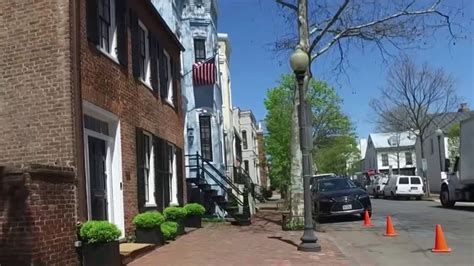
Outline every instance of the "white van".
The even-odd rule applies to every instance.
[[[417,200],[421,200],[421,199],[424,194],[424,189],[423,185],[422,178],[418,176],[391,176],[388,182],[385,186],[382,194],[384,198],[389,196],[393,199],[401,197],[405,197],[409,198],[412,197],[416,197]]]

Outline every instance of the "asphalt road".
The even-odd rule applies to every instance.
[[[474,203],[457,203],[454,209],[442,209],[439,202],[428,201],[372,199],[373,212],[372,221],[374,227],[368,228],[362,227],[361,217],[355,216],[333,218],[322,221],[322,229],[326,231],[325,235],[329,235],[347,256],[353,259],[355,265],[474,265]],[[435,227],[437,223],[441,224],[449,247],[454,250],[448,254],[431,253],[431,249],[434,245]],[[383,236],[385,229],[386,215],[391,215],[394,226],[399,236],[391,238]]]

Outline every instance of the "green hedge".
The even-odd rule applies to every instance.
[[[202,216],[205,212],[206,211],[204,207],[200,204],[196,203],[188,203],[183,207],[186,211],[188,216]]]
[[[87,242],[85,243],[92,244],[96,243],[98,244],[111,242],[116,240],[121,236],[121,232],[116,225],[111,223],[107,221],[89,221],[80,226],[80,234],[81,240]]]
[[[143,213],[142,213],[135,216],[133,220],[133,224],[137,227],[135,228],[147,229],[160,228],[160,226],[165,220],[164,216],[159,212],[157,211],[151,211]]]
[[[175,239],[177,235],[178,225],[176,222],[171,221],[167,221],[161,224],[161,231],[166,241],[167,240],[171,240]]]
[[[172,206],[170,207],[165,208],[164,213],[163,211],[166,220],[169,221],[174,221],[176,222],[181,219],[185,217],[187,214],[185,209],[181,207]]]

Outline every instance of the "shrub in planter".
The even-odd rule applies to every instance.
[[[135,233],[136,237],[136,243],[149,243],[161,246],[164,242],[163,235],[161,231],[160,226],[165,220],[163,215],[157,211],[151,211],[136,215],[133,220],[133,224],[135,225],[136,229]]]
[[[189,203],[182,207],[186,210],[187,216],[186,215],[184,226],[189,227],[199,228],[202,226],[201,219],[201,218],[204,214],[206,210],[205,209],[201,204],[195,203]]]
[[[184,228],[184,218],[185,218],[187,214],[185,209],[181,207],[173,206],[165,208],[164,213],[163,211],[166,221],[173,221],[178,223],[178,235],[181,235],[185,233]]]
[[[166,241],[167,240],[172,240],[176,238],[178,229],[178,224],[175,222],[171,221],[167,221],[163,223],[162,223],[160,227],[161,227],[161,230]]]
[[[121,231],[113,224],[107,221],[89,221],[80,226],[79,233],[80,237],[83,242],[82,249],[82,261],[84,266],[115,265],[121,265],[121,259],[119,249],[119,242],[116,240],[121,236]]]

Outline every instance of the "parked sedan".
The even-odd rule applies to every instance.
[[[312,189],[314,204],[314,216],[318,213],[320,217],[331,216],[345,215],[360,214],[362,218],[366,209],[368,210],[370,216],[372,211],[370,197],[366,191],[356,186],[352,181],[347,178],[341,177],[331,177],[325,178],[318,179]],[[319,204],[319,212],[316,212],[317,209]]]

